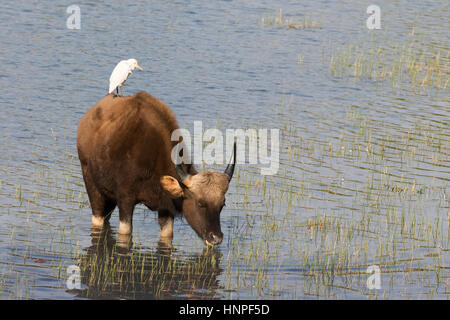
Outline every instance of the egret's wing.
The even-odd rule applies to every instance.
[[[126,60],[122,60],[117,64],[112,73],[110,77],[109,92],[110,93],[111,93],[126,80],[130,72],[129,73],[129,68],[128,64]]]

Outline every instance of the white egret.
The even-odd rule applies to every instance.
[[[143,70],[138,64],[136,59],[129,59],[127,60],[123,60],[118,63],[114,69],[110,77],[109,93],[112,93],[116,88],[117,92],[117,96],[119,93],[119,89],[126,81],[128,77],[133,71],[136,67]]]

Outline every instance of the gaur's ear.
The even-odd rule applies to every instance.
[[[175,178],[166,175],[161,177],[160,180],[161,185],[165,191],[167,191],[171,197],[176,198],[182,197],[184,193],[183,192],[182,188],[179,183]]]

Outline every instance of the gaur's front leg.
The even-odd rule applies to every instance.
[[[170,240],[170,242],[173,238],[173,228],[174,218],[172,214],[169,211],[165,210],[159,210],[158,213],[158,221],[160,226],[161,236],[161,240]]]

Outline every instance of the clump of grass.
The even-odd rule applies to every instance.
[[[449,76],[450,50],[444,51],[431,48],[426,52],[421,48],[416,48],[413,39],[409,38],[403,45],[392,48],[379,47],[370,49],[366,48],[361,48],[356,45],[350,45],[345,48],[339,50],[331,55],[329,65],[331,75],[335,77],[350,77],[356,80],[391,81],[393,87],[397,87],[401,81],[406,81],[410,83],[412,91],[419,94],[423,88],[434,88],[442,90],[447,89],[450,78]]]
[[[292,18],[287,18],[283,16],[282,10],[280,7],[278,15],[271,13],[266,14],[265,16],[260,19],[261,26],[266,27],[285,27],[293,29],[304,29],[315,28],[319,26],[318,22],[313,20],[311,18],[303,17],[303,20],[300,22],[294,22]]]

